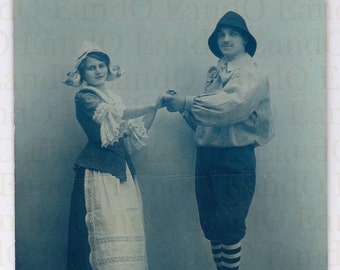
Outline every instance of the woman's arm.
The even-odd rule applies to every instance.
[[[146,105],[138,107],[126,108],[123,112],[122,120],[127,120],[139,117],[154,111],[154,110],[158,111],[157,110],[156,104],[149,104],[151,105]]]
[[[143,122],[146,129],[149,130],[155,118],[158,109],[164,107],[163,100],[163,96],[159,96],[161,97],[158,97],[154,104],[147,105],[139,107],[132,108],[128,108],[124,110],[122,119],[126,120],[136,118],[144,115]]]
[[[155,118],[157,111],[157,107],[155,107],[155,109],[149,112],[143,117],[143,121],[145,129],[148,130],[150,129]]]

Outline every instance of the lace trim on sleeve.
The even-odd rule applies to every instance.
[[[122,104],[117,103],[113,105],[107,104],[109,103],[102,102],[97,108],[94,114],[93,120],[100,124],[100,132],[102,147],[106,147],[113,144],[113,143],[117,142],[120,137],[123,137],[123,132],[124,132],[123,128],[124,120],[122,120],[123,112],[126,107]]]
[[[141,118],[137,118],[139,119],[134,119],[129,121],[127,126],[126,133],[125,141],[128,149],[127,149],[130,154],[141,149],[147,145],[148,141],[148,136],[147,131]]]

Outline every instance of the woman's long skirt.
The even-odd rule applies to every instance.
[[[127,181],[121,183],[120,180],[110,174],[92,171],[87,169],[78,172],[76,178],[72,195],[69,232],[68,269],[75,269],[84,270],[88,269],[103,270],[144,270],[148,269],[145,241],[144,222],[142,203],[138,183],[132,177],[127,167]]]

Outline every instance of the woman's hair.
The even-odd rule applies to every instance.
[[[78,68],[77,68],[81,78],[81,82],[84,80],[85,76],[85,72],[87,61],[87,57],[91,57],[103,62],[104,62],[107,67],[111,66],[110,65],[110,59],[107,54],[106,54],[102,52],[91,52],[89,53],[88,53],[86,58],[79,64]],[[110,72],[109,70],[108,68],[108,72]]]

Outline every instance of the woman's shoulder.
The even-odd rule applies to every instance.
[[[77,95],[82,95],[88,93],[94,94],[98,95],[98,91],[94,88],[89,86],[84,86],[80,88],[79,89],[76,94]]]
[[[76,97],[85,96],[96,96],[101,97],[103,95],[101,91],[94,87],[90,86],[81,86],[83,87],[79,88],[78,92],[76,93]]]
[[[75,101],[78,103],[86,103],[98,100],[102,100],[101,96],[95,90],[90,88],[85,87],[80,89],[79,89],[75,96]]]

